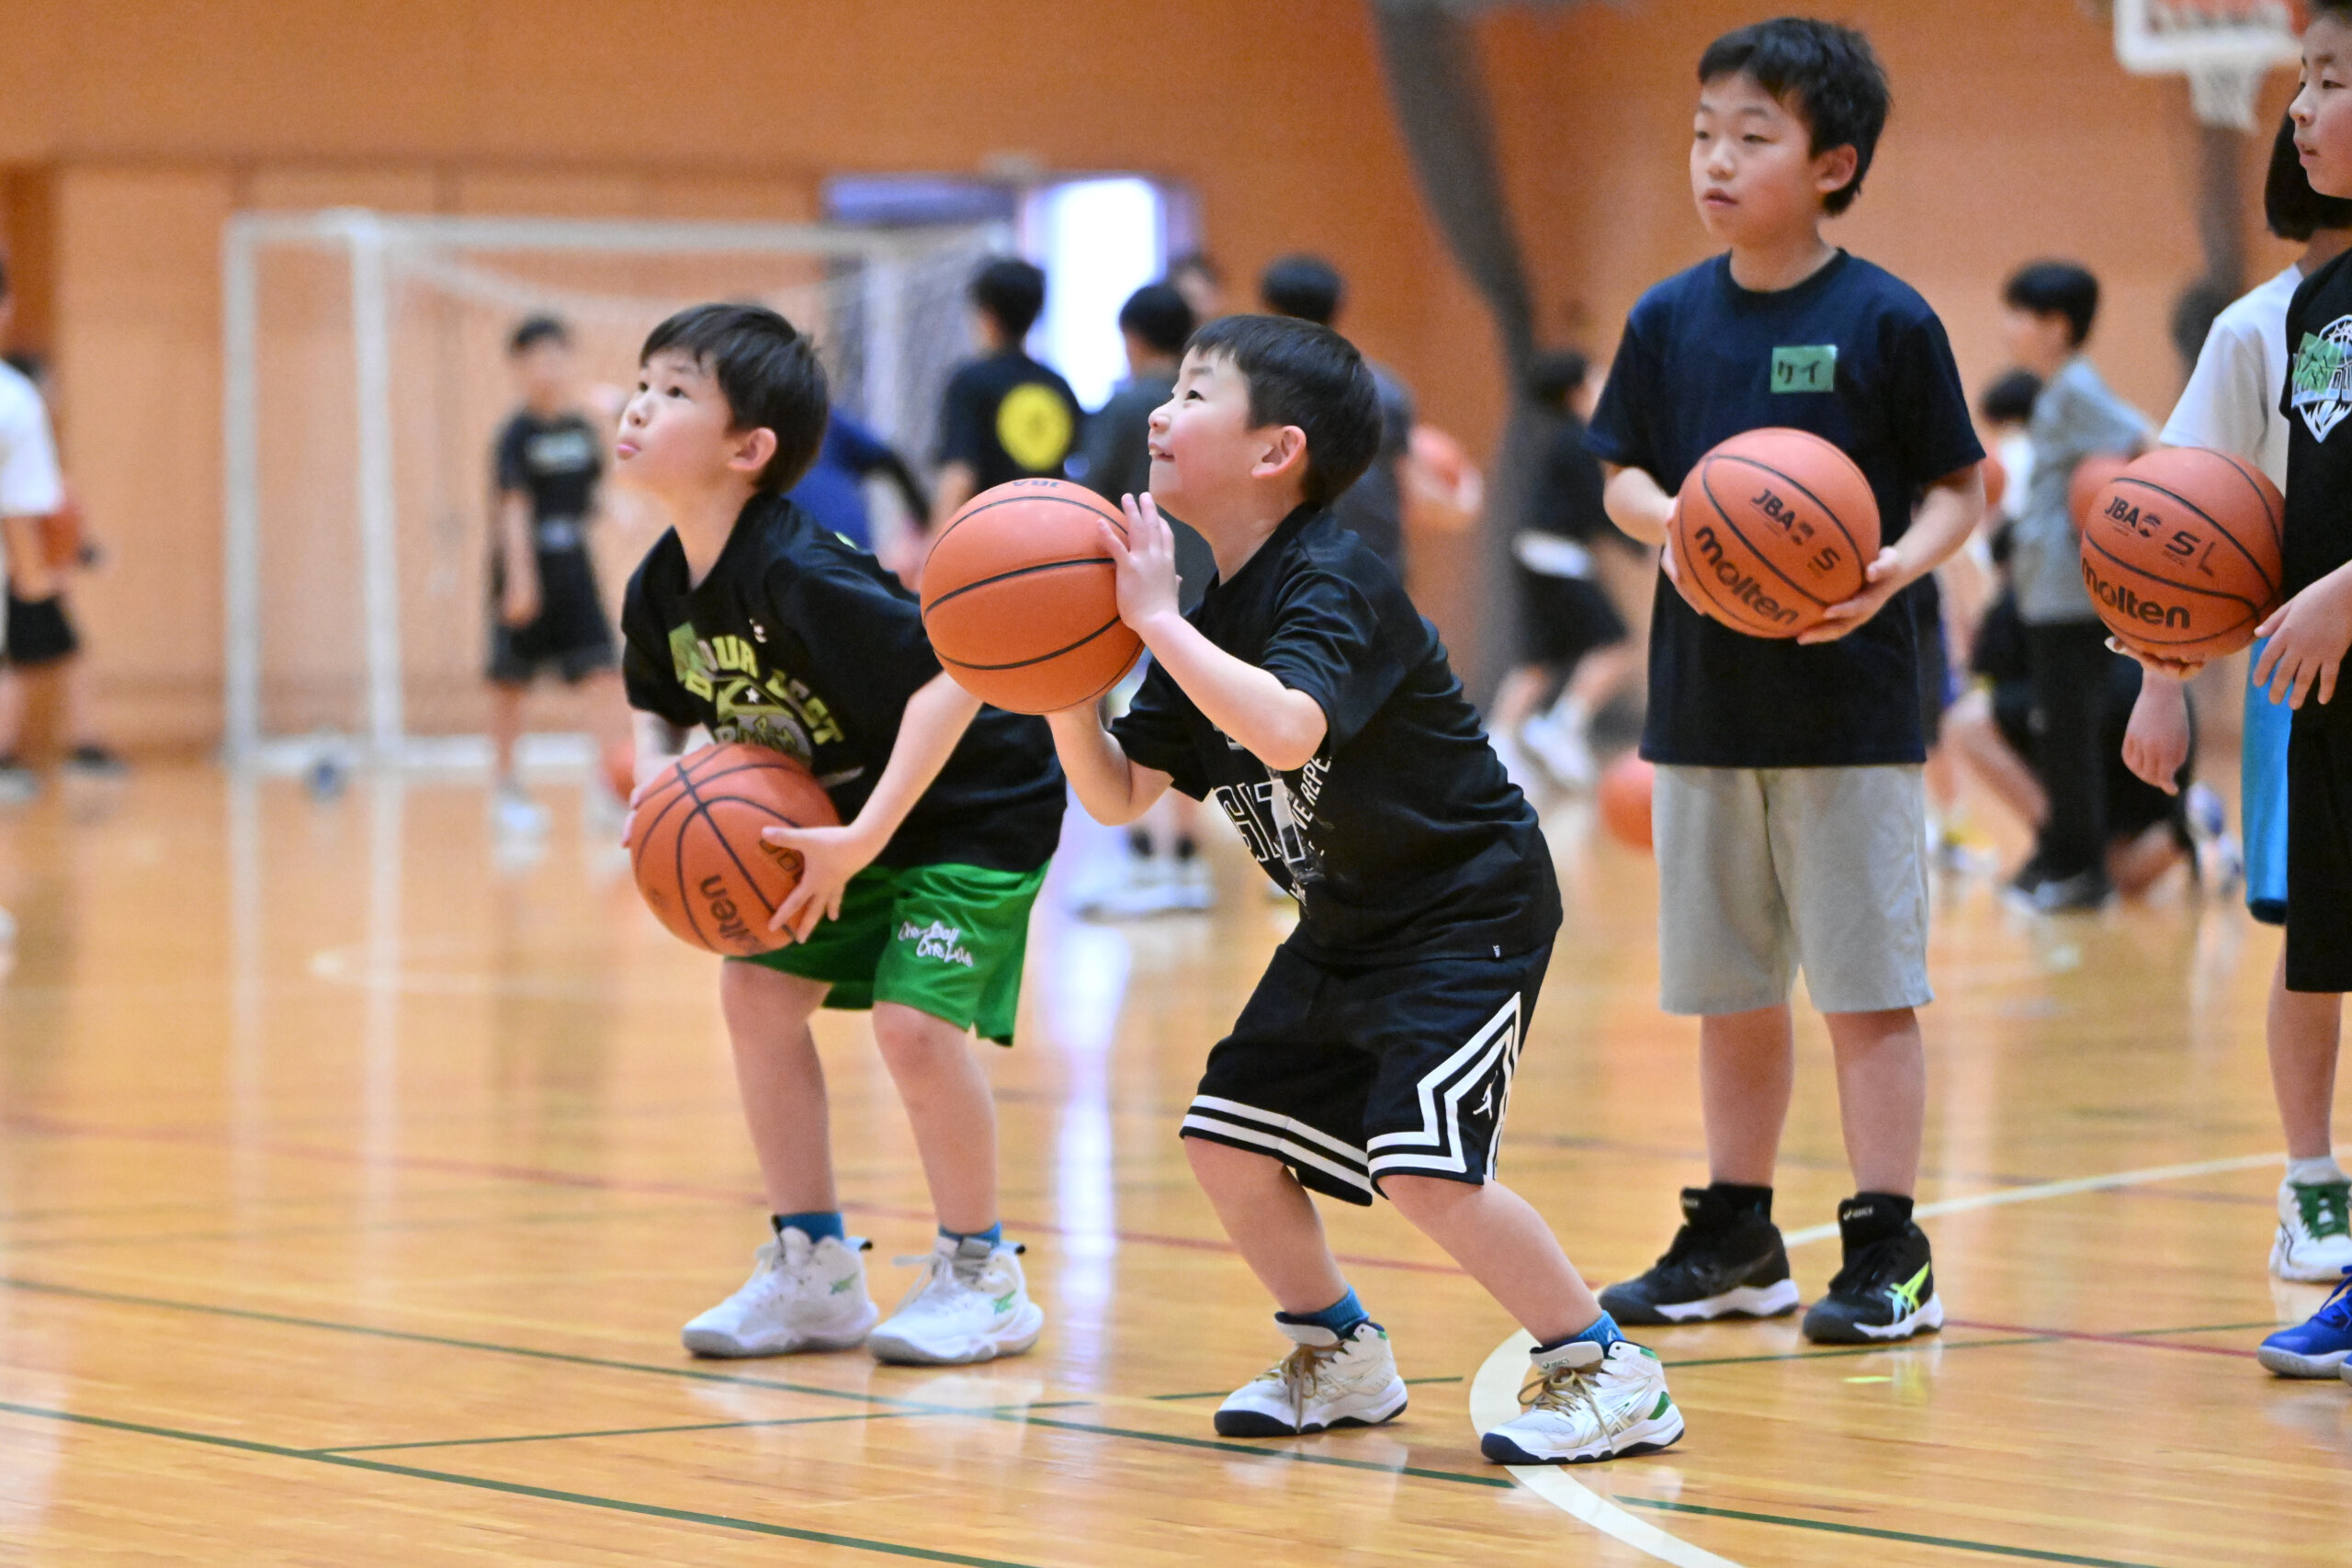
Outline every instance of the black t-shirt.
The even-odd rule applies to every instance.
[[[535,540],[540,549],[576,549],[583,545],[579,525],[593,510],[596,487],[603,470],[603,447],[596,429],[582,415],[572,412],[544,420],[526,409],[517,412],[503,428],[494,448],[494,487],[501,492],[523,493],[530,500]]]
[[[1561,416],[1546,440],[1527,515],[1530,529],[1587,544],[1613,535],[1603,503],[1604,478],[1599,460],[1592,455],[1582,422],[1569,414]]]
[[[702,726],[718,739],[768,745],[809,765],[846,822],[862,807],[889,761],[907,700],[941,670],[922,626],[916,599],[875,561],[780,497],[758,496],[748,503],[707,578],[690,587],[685,555],[674,531],[659,539],[630,580],[623,610],[624,674],[630,705],[682,727]],[[933,784],[913,807],[876,863],[892,869],[946,863],[1023,872],[1046,863],[1056,848],[1064,805],[1064,782],[1045,720],[983,707]]]
[[[1788,289],[1759,293],[1738,287],[1721,255],[1653,287],[1632,311],[1588,439],[1605,462],[1646,470],[1672,495],[1702,456],[1729,436],[1768,425],[1804,429],[1841,447],[1868,479],[1879,506],[1883,543],[1901,537],[1924,487],[1983,457],[1943,325],[1916,291],[1881,268],[1842,252],[1810,277]],[[1901,597],[1841,640],[1813,646],[1747,636],[1693,611],[1661,574],[1657,586],[1650,652],[1650,705],[1641,754],[1668,764],[1750,768],[1920,762],[1923,759],[1916,609]]]
[[[2288,428],[2287,479],[2283,525],[2284,592],[2290,597],[2352,560],[2352,426],[2345,417],[2352,412],[2352,252],[2324,264],[2299,285],[2287,310],[2284,336],[2291,358],[2279,406]],[[2341,685],[2332,703],[2307,702],[2295,715],[2296,723],[2352,727],[2352,701]]]
[[[1289,943],[1310,960],[1339,965],[1411,958],[1529,953],[1552,939],[1563,917],[1549,852],[1533,811],[1490,748],[1434,633],[1385,563],[1328,513],[1303,508],[1286,518],[1229,582],[1215,579],[1188,620],[1216,645],[1313,698],[1327,716],[1328,733],[1317,755],[1300,769],[1278,773],[1221,733],[1157,662],[1114,735],[1132,761],[1169,773],[1184,795],[1217,799],[1271,877],[1299,898],[1303,914]]]
[[[1023,478],[1059,477],[1078,440],[1083,413],[1061,375],[1016,350],[968,362],[956,370],[944,391],[939,462],[962,462],[973,468],[978,491]]]

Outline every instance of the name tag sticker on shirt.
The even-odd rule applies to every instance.
[[[1837,352],[1836,344],[1776,346],[1772,352],[1770,389],[1774,393],[1831,392],[1835,389]]]

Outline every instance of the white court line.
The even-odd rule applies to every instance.
[[[1634,1516],[1572,1477],[1566,1466],[1509,1466],[1510,1472],[1525,1487],[1588,1525],[1674,1568],[1741,1568],[1736,1562],[1709,1552]],[[1914,1210],[1918,1218],[2264,1167],[2283,1167],[2283,1154],[2267,1153],[2199,1162],[2150,1168],[1987,1191],[1920,1205]],[[1518,1390],[1524,1379],[1533,1338],[1521,1330],[1496,1348],[1476,1373],[1470,1391],[1470,1413],[1474,1429],[1481,1433],[1519,1415]],[[1834,1223],[1786,1234],[1784,1243],[1792,1247],[1835,1237],[1839,1230]]]
[[[1741,1568],[1737,1563],[1701,1549],[1635,1517],[1573,1478],[1564,1466],[1524,1465],[1506,1467],[1521,1484],[1586,1524],[1674,1568]],[[1474,1428],[1482,1432],[1512,1419],[1520,1413],[1518,1393],[1528,1370],[1528,1354],[1535,1340],[1522,1330],[1499,1345],[1477,1371],[1470,1391],[1470,1412]]]

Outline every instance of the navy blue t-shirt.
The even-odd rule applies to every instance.
[[[1984,457],[1942,323],[1917,292],[1880,267],[1842,252],[1809,278],[1784,291],[1751,292],[1731,279],[1728,256],[1718,256],[1652,287],[1633,310],[1587,440],[1604,462],[1647,470],[1671,495],[1702,455],[1730,436],[1770,425],[1800,429],[1827,439],[1856,461],[1878,500],[1883,544],[1899,539],[1925,487]],[[1844,639],[1814,646],[1747,636],[1693,611],[1661,574],[1656,588],[1643,757],[1668,764],[1747,768],[1914,763],[1924,760],[1914,586]]]

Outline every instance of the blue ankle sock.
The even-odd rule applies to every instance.
[[[1536,1353],[1547,1353],[1573,1342],[1589,1342],[1599,1346],[1604,1350],[1625,1337],[1611,1315],[1605,1312],[1585,1330],[1549,1344],[1536,1346]]]
[[[1294,1314],[1279,1312],[1275,1314],[1278,1322],[1294,1325],[1311,1325],[1328,1329],[1344,1340],[1356,1325],[1368,1320],[1368,1315],[1351,1287],[1333,1304],[1317,1312],[1306,1314]]]
[[[772,1215],[772,1224],[779,1238],[786,1227],[798,1229],[808,1237],[812,1245],[829,1237],[837,1241],[845,1241],[846,1237],[842,1218],[840,1211],[814,1211],[789,1214]]]
[[[968,1239],[985,1240],[991,1247],[1001,1244],[1001,1223],[998,1222],[982,1231],[968,1233],[956,1233],[943,1225],[938,1228],[940,1237],[960,1242]]]

